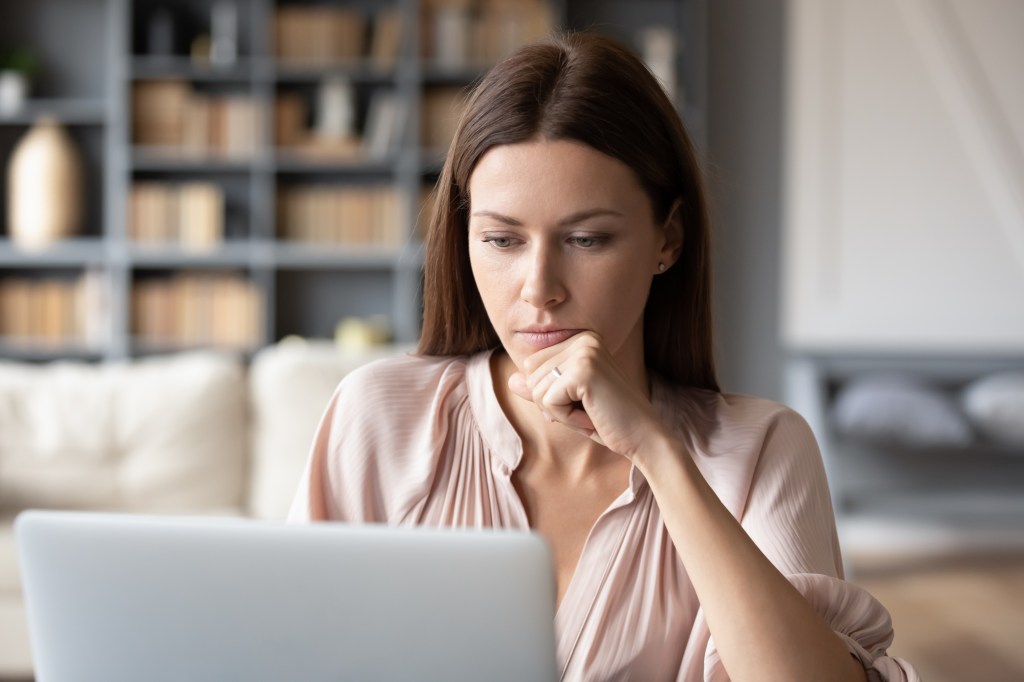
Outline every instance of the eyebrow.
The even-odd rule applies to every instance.
[[[563,227],[579,223],[591,218],[606,215],[610,216],[625,217],[621,212],[610,209],[595,208],[581,211],[571,214],[558,221],[557,226]],[[511,226],[522,226],[522,222],[512,217],[501,214],[493,211],[482,210],[471,213],[472,217],[489,217]]]

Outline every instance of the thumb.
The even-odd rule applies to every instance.
[[[508,386],[511,391],[518,396],[526,400],[533,401],[533,396],[527,385],[525,375],[521,372],[517,371],[511,375],[508,381]]]

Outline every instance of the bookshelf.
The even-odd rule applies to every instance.
[[[657,27],[674,37],[673,64],[680,108],[699,144],[704,145],[706,0],[477,0],[233,0],[39,0],[0,6],[0,49],[28,48],[41,64],[28,101],[16,112],[0,113],[0,358],[43,360],[71,357],[103,360],[214,345],[249,353],[290,334],[328,338],[346,316],[385,318],[396,342],[413,343],[419,334],[424,203],[439,174],[458,103],[468,87],[508,48],[552,26],[597,29],[637,46],[641,30]],[[57,117],[73,139],[86,168],[86,216],[80,233],[43,251],[25,252],[7,236],[7,162],[19,140],[43,113]],[[57,329],[46,328],[23,290],[47,291],[49,319],[64,311]],[[68,292],[59,304],[52,300],[58,289]]]

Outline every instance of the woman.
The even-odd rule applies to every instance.
[[[292,518],[414,525],[535,529],[546,537],[553,552],[557,585],[556,645],[564,680],[917,680],[912,668],[884,654],[892,635],[887,612],[867,594],[841,581],[839,551],[823,467],[812,434],[799,416],[776,403],[719,392],[712,356],[707,202],[695,152],[673,107],[643,64],[609,38],[578,34],[522,49],[492,70],[473,91],[444,165],[428,241],[424,295],[424,329],[417,356],[379,362],[353,373],[341,383],[322,420]]]

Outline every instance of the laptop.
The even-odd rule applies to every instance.
[[[551,557],[541,536],[527,532],[406,529],[336,524],[291,525],[253,520],[181,518],[96,513],[27,511],[17,517],[15,528],[37,682],[98,681],[110,682],[171,681],[402,681],[557,680],[553,625],[555,596]]]

